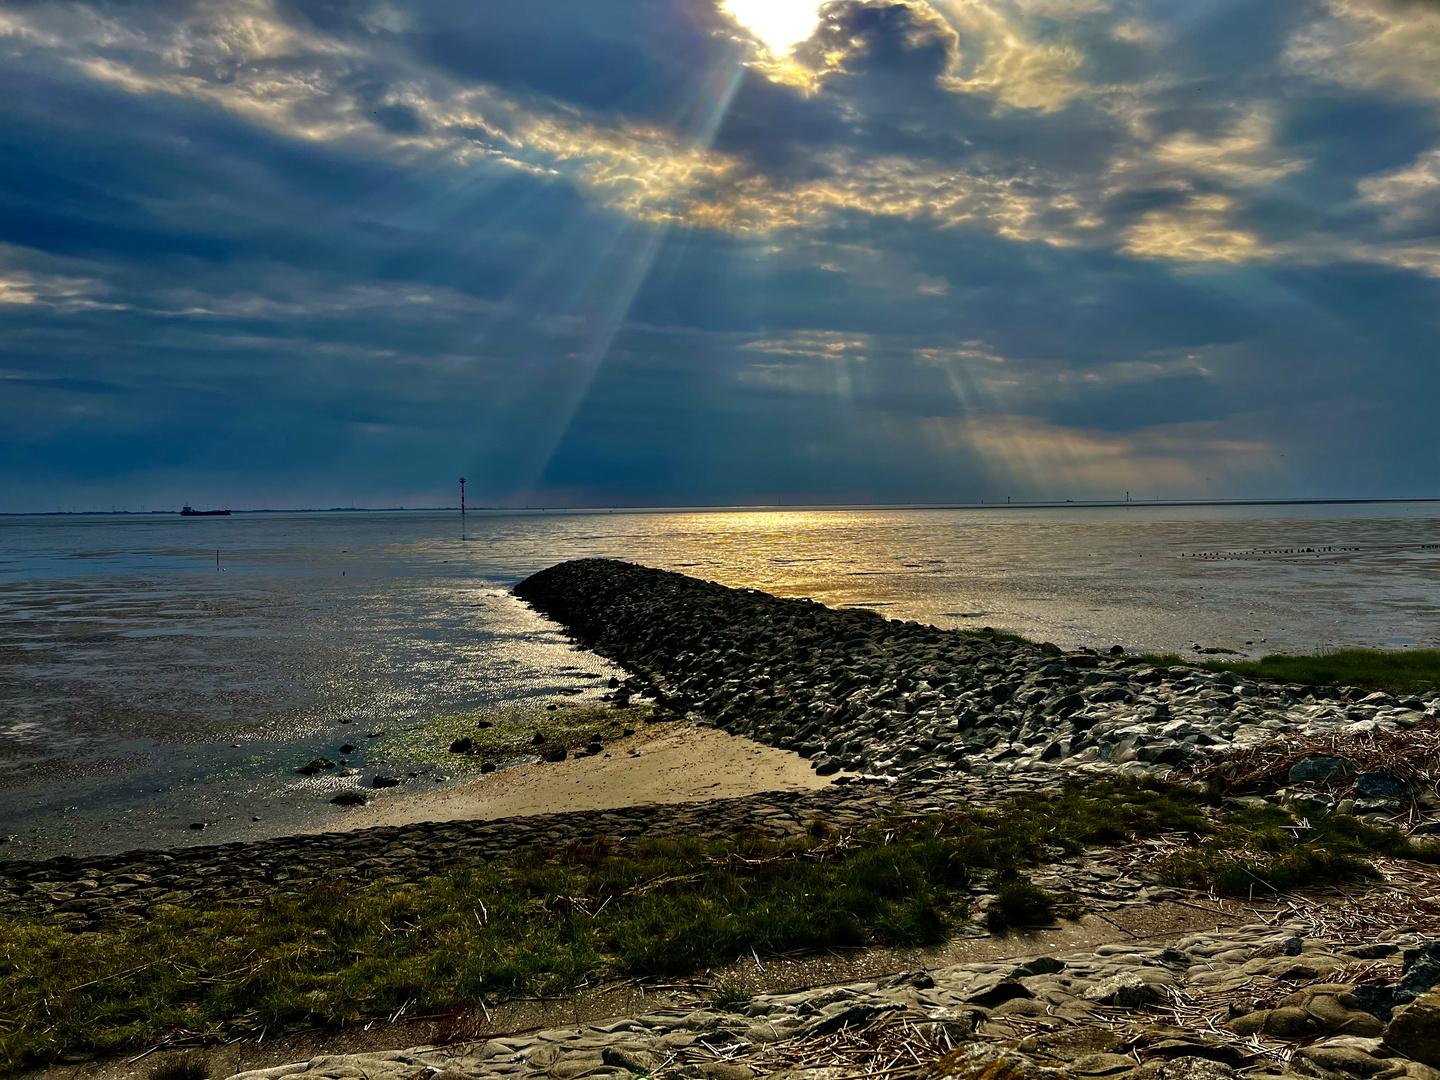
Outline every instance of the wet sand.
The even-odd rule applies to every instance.
[[[536,763],[499,771],[451,788],[409,795],[403,788],[379,794],[372,803],[307,832],[327,832],[430,821],[480,820],[568,811],[603,810],[634,805],[684,803],[784,790],[812,790],[827,786],[833,778],[816,776],[806,760],[791,752],[769,747],[710,728],[683,723],[648,725],[632,736],[609,743],[601,754],[554,763]]]

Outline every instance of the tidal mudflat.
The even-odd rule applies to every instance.
[[[1436,645],[1440,524],[1428,503],[1391,506],[673,512],[564,514],[472,514],[465,526],[448,513],[273,514],[187,520],[170,517],[0,518],[0,832],[23,842],[0,853],[76,852],[275,835],[337,819],[335,772],[301,778],[293,770],[313,758],[347,759],[367,779],[375,770],[438,788],[465,775],[432,755],[405,758],[398,743],[419,749],[425,728],[489,709],[499,719],[534,706],[596,704],[619,669],[573,647],[561,632],[509,595],[515,582],[569,557],[619,557],[744,587],[951,629],[992,627],[1061,646],[1241,658],[1360,645],[1398,650]],[[384,729],[383,745],[362,736]]]

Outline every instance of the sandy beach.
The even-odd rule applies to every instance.
[[[491,819],[566,811],[604,810],[633,805],[697,802],[781,790],[811,790],[827,786],[833,778],[817,776],[801,756],[707,727],[681,722],[648,726],[632,735],[607,744],[602,754],[555,763],[538,762],[492,773],[470,782],[439,791],[408,795],[403,787],[308,832],[328,832],[430,821]]]

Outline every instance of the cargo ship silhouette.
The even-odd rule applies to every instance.
[[[218,510],[196,511],[186,504],[180,512],[181,516],[231,516],[231,511],[227,509]]]

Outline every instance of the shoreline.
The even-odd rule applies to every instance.
[[[340,819],[297,831],[297,835],[312,835],[432,822],[483,821],[563,813],[703,802],[779,792],[807,792],[827,787],[832,781],[818,777],[799,756],[685,720],[648,724],[630,735],[605,743],[602,753],[555,762],[536,762],[503,769],[438,790],[408,793],[348,809]]]
[[[150,851],[203,851],[425,823],[486,822],[657,805],[693,805],[754,795],[812,792],[863,778],[882,783],[984,782],[997,788],[1053,784],[1073,777],[1162,776],[1218,753],[1237,752],[1283,739],[1333,740],[1352,734],[1385,736],[1440,722],[1440,696],[1406,698],[1354,689],[1254,681],[1190,666],[1154,668],[1137,656],[1068,651],[1001,633],[944,629],[885,618],[871,610],[833,608],[604,558],[560,563],[517,584],[513,594],[559,625],[577,646],[631,674],[594,704],[619,706],[653,700],[664,719],[604,745],[601,754],[518,765],[421,791],[409,782],[383,791],[367,805],[330,809],[330,820],[288,822],[281,833],[215,838],[196,832],[191,842],[86,854],[32,855],[20,845],[5,845],[0,869],[49,861],[91,863]],[[1440,798],[1378,776],[1366,791],[1326,780],[1304,790],[1313,809],[1344,810],[1381,823],[1411,810],[1411,825],[1440,833]],[[338,784],[326,774],[324,797],[355,790],[369,800],[375,793],[358,776]]]

